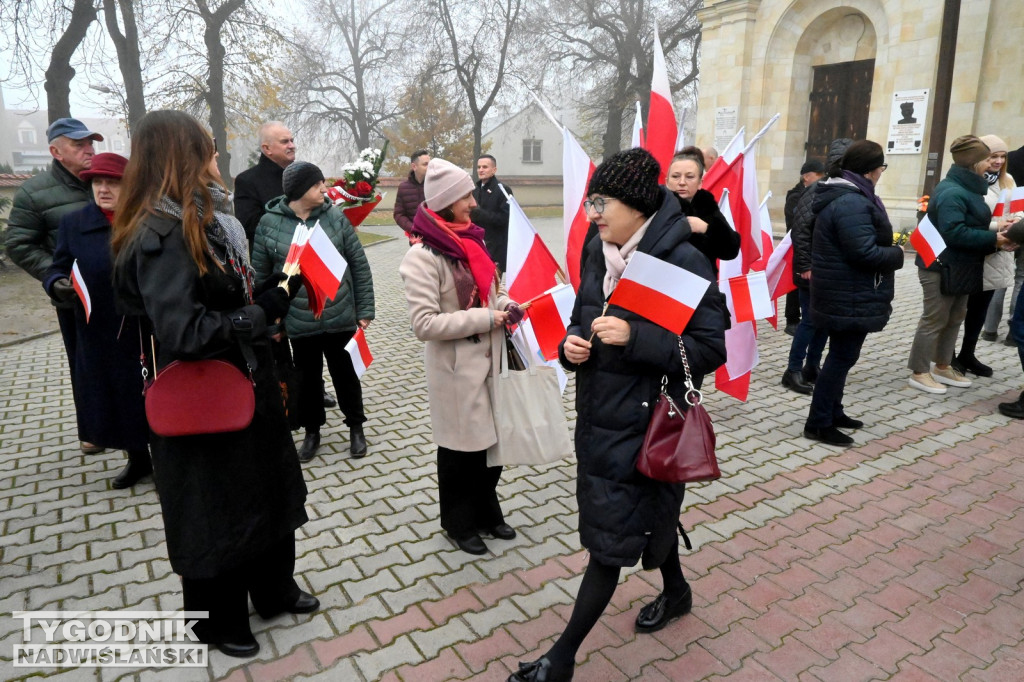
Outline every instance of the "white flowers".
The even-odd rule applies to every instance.
[[[374,167],[372,162],[363,159],[361,154],[360,160],[348,163],[342,166],[342,171],[345,176],[349,178],[356,179],[361,176],[364,179],[369,180],[374,177]]]
[[[360,160],[375,164],[381,153],[381,149],[367,148],[361,151],[359,155]]]

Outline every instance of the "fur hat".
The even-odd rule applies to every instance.
[[[978,138],[989,147],[991,153],[1004,152],[1004,153],[1009,151],[1008,144],[996,135],[985,135]]]
[[[474,190],[474,184],[469,174],[449,161],[438,158],[432,158],[428,164],[424,180],[424,196],[427,207],[431,210],[436,212],[448,207]]]
[[[647,149],[633,148],[613,155],[600,164],[593,173],[587,191],[587,195],[596,194],[617,199],[641,212],[645,217],[649,217],[658,211],[662,202],[662,197],[659,182],[660,165]]]
[[[964,135],[955,139],[951,145],[950,151],[955,165],[967,168],[971,168],[978,163],[988,158],[990,154],[990,149],[984,142],[974,135]]]
[[[288,202],[299,200],[310,188],[325,180],[323,173],[316,165],[308,162],[296,161],[285,168],[282,177],[283,190]]]

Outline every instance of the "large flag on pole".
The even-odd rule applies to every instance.
[[[78,265],[77,259],[75,259],[72,266],[71,275],[71,282],[74,289],[77,293],[78,297],[84,308],[87,323],[89,322],[92,307],[90,294],[87,287]]]
[[[608,305],[615,305],[635,313],[677,334],[682,333],[711,282],[691,272],[637,250],[633,255],[608,301]]]
[[[588,184],[596,166],[565,126],[563,131],[563,216],[566,245],[566,269],[573,288],[578,291],[580,283],[580,264],[583,245],[590,223],[583,208]]]
[[[747,322],[771,317],[775,313],[769,290],[766,276],[763,271],[752,271],[747,274],[726,280],[723,290],[732,319],[736,322]]]
[[[507,269],[505,275],[506,288],[511,298],[520,302],[529,300],[545,292],[557,283],[557,275],[562,272],[557,262],[542,240],[514,197],[507,194],[510,208],[507,241]]]
[[[664,183],[670,163],[676,149],[676,142],[679,135],[678,123],[673,105],[669,77],[656,22],[654,32],[652,80],[647,124],[645,132],[646,140],[645,146],[660,164],[659,183]]]
[[[909,238],[910,243],[921,257],[926,267],[930,266],[947,247],[941,235],[931,222],[926,214]]]
[[[791,233],[787,232],[785,236],[769,257],[765,271],[771,297],[774,300],[786,295],[797,288],[793,278],[793,257]]]

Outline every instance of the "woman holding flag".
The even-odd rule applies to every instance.
[[[635,622],[637,632],[655,632],[692,609],[692,594],[679,565],[677,529],[685,486],[648,479],[636,470],[636,462],[664,375],[668,377],[667,390],[679,406],[686,405],[680,338],[696,385],[725,361],[724,331],[727,313],[707,259],[688,240],[689,230],[675,194],[659,186],[659,164],[647,150],[636,148],[613,155],[596,169],[590,181],[585,206],[599,236],[584,248],[581,285],[560,355],[566,369],[577,371],[577,422],[575,435],[580,538],[590,557],[567,628],[542,658],[520,665],[508,682],[551,682],[572,680],[576,653],[610,601],[623,568],[642,562],[644,568],[661,570],[663,592],[640,610]],[[690,318],[681,336],[609,300],[622,280],[627,264],[639,254],[704,281],[705,291],[696,295]]]
[[[337,394],[339,406],[350,431],[350,453],[358,459],[367,455],[367,445],[363,429],[365,417],[360,379],[355,370],[346,346],[358,329],[366,329],[375,316],[375,303],[371,270],[360,242],[351,224],[340,209],[324,196],[327,190],[321,170],[311,162],[294,162],[286,168],[282,177],[284,196],[271,200],[256,229],[252,253],[253,265],[258,279],[282,272],[297,224],[312,228],[318,225],[347,263],[340,285],[332,300],[326,302],[320,315],[312,312],[306,287],[294,298],[285,320],[285,328],[292,347],[295,364],[302,376],[299,391],[298,409],[299,423],[306,431],[298,456],[301,463],[314,459],[320,444],[320,429],[326,422],[321,379],[325,360]]]
[[[260,617],[314,612],[319,600],[300,589],[294,578],[295,530],[306,522],[306,489],[285,416],[280,387],[269,346],[268,329],[288,312],[289,299],[277,276],[255,285],[244,228],[230,212],[227,192],[215,167],[215,142],[194,118],[182,111],[150,111],[133,128],[132,150],[113,226],[114,287],[124,311],[139,318],[145,331],[141,344],[151,368],[162,372],[172,362],[214,358],[234,365],[252,379],[255,408],[250,425],[238,431],[170,436],[150,434],[154,471],[171,567],[181,578],[184,611],[209,611],[193,629],[199,639],[236,658],[255,656],[260,648],[249,626],[249,598]]]
[[[483,229],[471,222],[470,213],[475,206],[473,181],[466,172],[444,159],[430,159],[424,181],[425,202],[418,207],[412,226],[412,245],[400,265],[413,332],[425,345],[424,351],[433,440],[437,446],[437,468],[441,526],[453,542],[464,552],[480,556],[488,551],[480,532],[505,540],[514,538],[517,532],[505,522],[496,489],[503,468],[487,466],[486,450],[498,442],[493,414],[494,396],[490,379],[498,375],[501,354],[505,352],[504,326],[521,320],[523,313],[508,297],[500,283],[495,263],[483,242]]]
[[[105,448],[126,450],[128,462],[110,484],[115,489],[129,488],[153,471],[148,449],[149,433],[142,397],[143,384],[138,361],[138,330],[117,312],[111,280],[112,266],[110,251],[111,226],[127,159],[113,152],[94,155],[92,166],[80,174],[82,179],[90,182],[93,203],[64,217],[61,222],[52,264],[43,280],[45,290],[58,303],[77,300],[75,332],[76,336],[73,389],[81,439]]]

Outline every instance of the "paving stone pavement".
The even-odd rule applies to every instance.
[[[580,651],[575,679],[583,682],[729,680],[1024,680],[1024,517],[1017,514],[1024,500],[1024,423],[998,416],[995,403],[1015,398],[1023,379],[1014,350],[983,342],[978,355],[995,367],[995,377],[936,398],[907,387],[905,361],[921,304],[913,264],[910,258],[898,277],[894,316],[883,333],[871,334],[846,390],[848,412],[868,423],[849,450],[815,444],[800,437],[809,400],[778,386],[791,337],[761,326],[761,358],[746,405],[711,390],[706,400],[718,433],[722,480],[689,488],[682,518],[695,547],[681,558],[694,592],[694,612],[655,634],[636,635],[632,625],[637,609],[660,591],[658,574],[627,569],[611,605]],[[310,521],[298,534],[297,580],[323,602],[318,614],[252,620],[262,651],[248,662],[211,652],[208,669],[27,669],[12,667],[12,646],[23,641],[15,610],[180,610],[180,585],[166,558],[158,501],[151,481],[124,492],[107,485],[124,462],[121,452],[87,456],[78,451],[63,349],[55,334],[0,349],[0,567],[0,680],[40,675],[56,680],[300,680],[385,681],[504,680],[519,660],[536,659],[564,628],[587,559],[575,532],[574,462],[505,470],[499,489],[508,522],[520,531],[515,541],[488,541],[492,553],[475,558],[454,549],[438,526],[436,483],[420,345],[411,335],[397,269],[406,244],[398,239],[369,248],[380,316],[367,333],[376,360],[364,379],[369,457],[349,459],[347,432],[336,409],[330,412],[321,455],[305,467]],[[537,221],[549,243],[558,243],[559,219]],[[565,405],[571,421],[574,389],[570,382]]]

